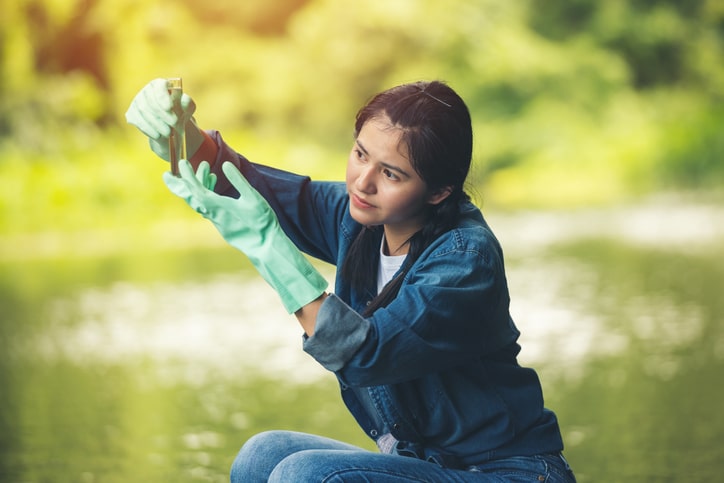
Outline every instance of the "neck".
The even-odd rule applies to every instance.
[[[385,227],[385,243],[383,248],[385,255],[391,256],[404,255],[408,253],[410,244],[409,242],[412,237],[418,230],[402,232],[394,232]]]

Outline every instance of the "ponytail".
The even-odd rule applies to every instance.
[[[385,307],[396,298],[408,272],[423,252],[441,235],[455,227],[460,219],[461,207],[462,203],[470,199],[461,188],[452,193],[440,203],[432,206],[428,219],[425,225],[409,239],[409,249],[408,254],[398,274],[384,286],[377,296],[373,298],[362,314],[365,318],[371,316],[377,309]],[[364,227],[352,244],[345,259],[341,272],[342,277],[351,284],[354,290],[363,290],[376,284],[379,261],[379,242],[378,234],[382,227],[376,227]]]

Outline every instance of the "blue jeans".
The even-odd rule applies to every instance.
[[[373,452],[341,442],[318,436],[287,431],[270,431],[258,434],[248,440],[240,450],[231,468],[231,483],[238,483],[315,483],[370,482],[381,483],[420,482],[434,483],[451,482],[529,482],[572,483],[576,479],[561,455],[545,455],[526,457],[516,457],[493,461],[464,470],[447,469],[430,462],[410,457]]]

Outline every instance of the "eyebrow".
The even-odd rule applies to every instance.
[[[411,175],[404,170],[394,165],[388,164],[390,163],[380,162],[380,165],[392,171],[394,171],[410,179]],[[365,147],[360,143],[359,139],[356,139],[355,141],[360,150],[367,156],[369,156],[369,153]]]

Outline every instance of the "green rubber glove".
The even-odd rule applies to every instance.
[[[188,160],[181,160],[179,164],[180,178],[164,172],[163,178],[169,190],[186,201],[189,206],[211,221],[225,240],[232,246],[245,253],[262,276],[278,293],[288,313],[293,313],[322,295],[327,287],[327,282],[284,233],[275,214],[267,202],[247,181],[232,163],[225,162],[221,169],[241,196],[237,199],[216,194],[212,190],[216,180],[205,160],[200,164],[195,176]]]
[[[192,157],[201,145],[203,141],[203,135],[192,117],[195,111],[195,103],[185,92],[181,97],[179,106],[175,106],[168,91],[166,79],[160,78],[151,81],[139,91],[132,101],[126,113],[127,122],[135,126],[145,135],[149,138],[149,143],[152,151],[164,160],[169,161],[169,137],[172,127],[184,125],[188,158]]]

